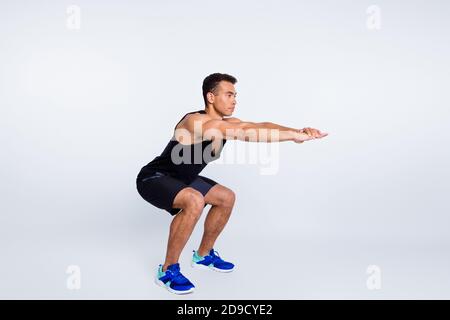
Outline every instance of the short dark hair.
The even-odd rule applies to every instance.
[[[214,73],[209,75],[204,79],[202,87],[203,95],[205,106],[207,106],[207,99],[206,97],[208,92],[216,93],[215,92],[215,91],[220,81],[226,81],[231,83],[234,84],[237,82],[237,79],[231,75],[219,73]]]

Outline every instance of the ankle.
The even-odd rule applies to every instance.
[[[174,263],[165,263],[164,265],[163,263],[162,270],[163,272],[167,272],[166,271],[168,267],[169,266],[173,264]]]
[[[198,249],[197,252],[198,255],[203,257],[208,255],[210,250],[204,250]]]

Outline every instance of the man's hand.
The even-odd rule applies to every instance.
[[[305,141],[315,139],[322,138],[328,135],[328,133],[322,132],[320,130],[308,127],[305,128],[296,130],[296,133],[294,138],[294,142],[298,143],[302,143]]]

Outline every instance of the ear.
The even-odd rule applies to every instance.
[[[207,95],[207,99],[209,103],[213,103],[214,101],[214,94],[212,92],[208,92]]]

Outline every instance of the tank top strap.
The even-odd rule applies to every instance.
[[[175,125],[174,130],[174,132],[176,128],[181,121],[184,120],[184,119],[187,115],[197,113],[206,114],[206,111],[204,110],[197,110],[199,111],[195,111],[187,113],[183,116],[179,122]]]

